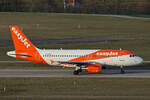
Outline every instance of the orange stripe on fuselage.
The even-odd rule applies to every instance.
[[[119,56],[128,55],[134,54],[134,53],[124,50],[100,50],[98,51],[97,51],[93,53],[89,54],[76,58],[69,60],[70,61],[89,61],[94,60],[107,58]]]

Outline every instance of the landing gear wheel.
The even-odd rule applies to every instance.
[[[106,69],[106,67],[104,66],[102,66],[102,69]]]
[[[121,74],[124,74],[125,73],[124,69],[121,69]]]
[[[77,70],[80,72],[82,72],[82,69]]]
[[[75,70],[73,73],[74,75],[78,75],[79,74],[79,70]]]
[[[123,68],[123,66],[121,66],[121,72],[119,73],[124,74],[125,72]]]

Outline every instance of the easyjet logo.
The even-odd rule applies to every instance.
[[[96,53],[96,55],[107,56],[117,56],[118,54],[118,52],[98,52],[100,53]]]
[[[15,34],[20,41],[21,39],[22,44],[23,42],[27,49],[28,48],[30,47],[30,45],[27,41],[27,39],[22,36],[16,29],[15,27],[12,27],[12,30]]]

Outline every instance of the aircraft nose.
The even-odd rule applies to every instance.
[[[136,57],[136,63],[139,64],[143,63],[143,59],[140,57]]]

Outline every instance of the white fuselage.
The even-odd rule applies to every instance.
[[[38,50],[40,54],[46,62],[50,65],[57,65],[57,63],[52,63],[51,61],[57,62],[58,61],[69,61],[76,58],[90,54],[99,50],[60,50],[62,49],[58,50],[54,49],[46,50],[42,50],[38,49]],[[137,56],[132,57],[129,55],[122,55],[122,56],[106,57],[108,58],[89,60],[82,60],[85,61],[96,62],[101,64],[104,65],[119,66],[132,66],[140,64],[144,61],[143,60],[141,57]],[[86,56],[89,57],[91,56]]]
[[[74,50],[70,50],[54,49],[44,50],[38,49],[36,48],[40,55],[44,60],[47,64],[52,65],[61,65],[66,66],[63,64],[58,64],[57,61],[70,61],[74,59],[79,58],[92,53],[94,52],[101,51],[99,50],[79,50],[81,49]],[[85,62],[83,61],[88,62],[94,62],[99,63],[103,65],[120,66],[132,66],[140,64],[144,61],[143,60],[141,57],[137,56],[131,56],[131,54],[129,55],[114,56],[110,56],[103,58],[97,58],[93,59],[94,57],[91,59],[91,56],[86,56],[86,59],[76,60],[75,61],[82,62],[80,61]],[[15,51],[11,51],[6,54],[13,57],[16,57]],[[38,58],[39,57],[35,58],[38,59]],[[69,66],[67,65],[66,65],[67,67]],[[96,55],[91,55],[94,56]]]

